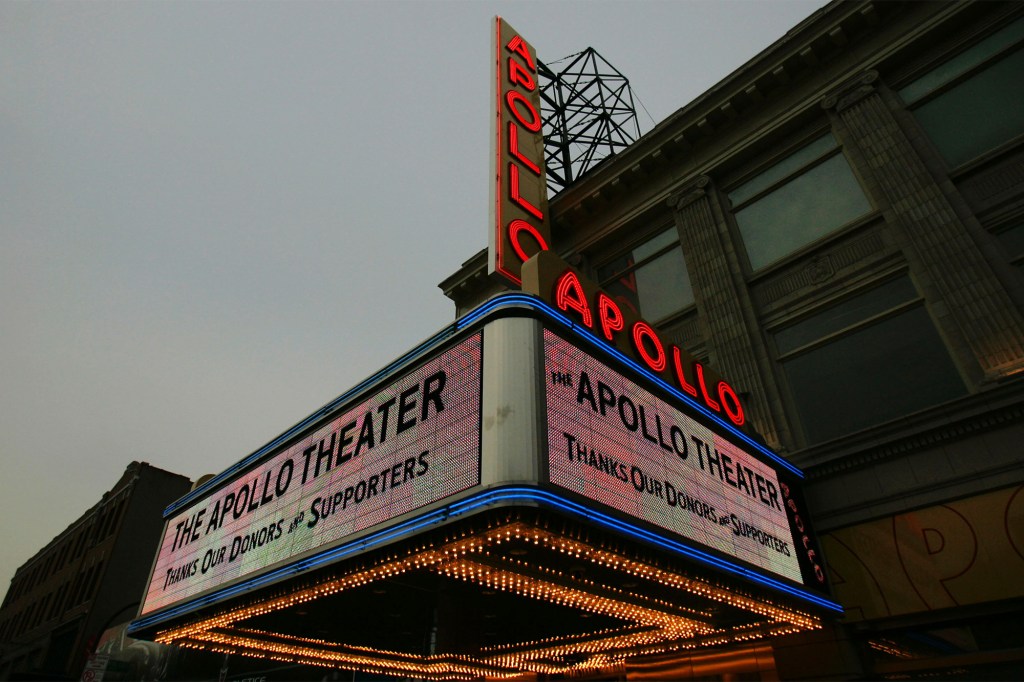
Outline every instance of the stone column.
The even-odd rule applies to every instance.
[[[765,381],[765,377],[771,377],[771,362],[760,338],[752,304],[728,230],[720,210],[716,211],[712,203],[718,198],[709,177],[702,176],[689,186],[671,196],[667,202],[673,210],[693,288],[701,326],[710,357],[710,364],[739,391],[751,424],[766,440],[769,446],[778,449],[791,442],[775,381]]]
[[[836,134],[863,164],[858,170],[865,176],[892,232],[910,264],[913,277],[923,291],[934,320],[956,354],[958,363],[972,384],[995,380],[1024,369],[1024,318],[972,234],[981,227],[966,224],[952,204],[956,190],[950,182],[940,185],[908,138],[878,88],[878,73],[866,72],[852,86],[823,100],[822,105],[830,114]]]

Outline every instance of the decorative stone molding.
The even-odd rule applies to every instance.
[[[835,274],[835,270],[829,256],[825,255],[814,258],[807,268],[809,280],[815,284],[820,284],[825,282],[832,278]]]
[[[801,466],[804,470],[808,481],[816,481],[873,465],[879,462],[891,460],[907,453],[940,448],[945,444],[1006,428],[1011,428],[1024,421],[1024,404],[1015,403],[976,413],[955,421],[938,421],[931,428],[911,434],[900,434],[880,444],[869,447],[859,452],[849,453],[820,464],[814,464],[801,461]]]
[[[963,180],[957,182],[958,187],[963,195],[972,206],[979,211],[987,209],[999,202],[1014,198],[1024,184],[1024,146],[1018,148],[1008,156],[996,161],[991,165],[972,173]]]
[[[727,226],[722,222],[721,211],[716,211],[717,193],[710,191],[713,182],[709,176],[700,176],[673,195],[668,201],[674,212],[675,225],[680,232],[684,256],[687,261],[699,316],[696,321],[712,363],[736,387],[749,393],[751,397],[745,402],[751,425],[774,447],[783,441],[780,415],[773,414],[771,407],[779,402],[773,387],[764,382],[768,361],[762,348],[754,344],[754,313],[735,252],[727,247],[722,235]]]
[[[692,353],[694,348],[704,343],[700,330],[700,323],[698,315],[690,315],[674,322],[666,326],[664,330],[667,338],[677,345],[688,350]]]
[[[760,306],[769,306],[789,295],[808,287],[816,286],[825,283],[846,269],[870,263],[876,266],[886,253],[885,244],[878,229],[870,229],[865,233],[838,242],[826,252],[815,256],[808,264],[797,264],[755,286],[754,291],[755,298]]]

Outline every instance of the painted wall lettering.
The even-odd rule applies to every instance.
[[[892,617],[1024,597],[1024,512],[1024,485],[1009,487],[835,530],[822,535],[821,541],[828,558],[828,572],[838,599],[845,605],[849,621]]]

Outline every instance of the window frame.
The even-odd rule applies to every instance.
[[[926,302],[924,298],[919,292],[915,297],[878,313],[873,314],[809,342],[784,352],[779,352],[775,337],[776,332],[799,321],[788,319],[787,324],[769,332],[776,361],[782,363],[813,351],[830,344],[842,338],[901,314]],[[833,305],[841,305],[843,301],[849,299],[845,299],[814,307],[814,312],[807,315],[805,320],[824,312]],[[856,290],[861,293],[865,293],[892,280],[887,280],[883,282],[874,282],[865,288]]]
[[[794,140],[780,152],[771,155],[722,189],[723,207],[729,215],[730,230],[735,244],[739,246],[736,252],[745,266],[750,281],[757,279],[805,255],[810,251],[859,227],[872,223],[880,214],[880,210],[869,189],[870,185],[862,178],[857,166],[845,152],[845,145],[836,135],[831,125],[825,124]],[[842,155],[869,208],[866,212],[803,244],[788,253],[758,267],[754,266],[749,253],[747,244],[737,218],[737,214],[798,178],[837,156]],[[730,195],[770,169],[815,143],[825,136],[831,136],[835,143],[834,147],[823,152],[792,171],[770,183],[760,190],[739,202],[734,202]]]
[[[899,85],[894,85],[893,90],[908,111],[932,100],[946,91],[953,88],[984,70],[1013,52],[1024,47],[1024,38],[1020,41],[1003,46],[947,81],[911,99],[907,99],[903,93],[909,87],[945,64],[956,59],[970,50],[988,40],[1017,21],[1024,21],[1024,14],[1004,18],[1007,21],[993,23],[975,34],[969,41],[955,47],[952,56],[948,50],[938,50],[932,53],[931,58],[921,63],[909,73],[905,74],[896,81]]]
[[[734,192],[763,173],[816,142],[827,135],[832,135],[832,130],[825,130],[821,134],[813,136],[790,148],[787,153],[775,157],[769,162],[762,165],[745,179],[724,193],[729,205],[729,209],[734,215],[791,182],[796,178],[810,171],[836,155],[842,153],[842,145],[836,139],[836,146],[811,159],[801,166],[780,178],[744,200],[734,204],[730,196]]]
[[[1024,15],[1003,18],[1007,23],[990,25],[980,32],[968,43],[959,45],[951,57],[948,52],[940,52],[914,70],[911,75],[898,79],[903,84],[893,88],[893,92],[934,154],[946,169],[950,176],[956,176],[985,163],[1024,143],[1024,131],[985,151],[972,158],[954,165],[950,163],[914,113],[918,110],[1019,51],[1024,51],[1024,39],[997,49],[991,54],[943,83],[911,99],[903,95],[906,89],[932,72],[996,35],[1011,24],[1017,22],[1024,22]]]
[[[800,312],[763,324],[763,334],[772,357],[778,384],[783,395],[783,406],[798,448],[803,449],[828,443],[906,416],[896,415],[880,422],[821,440],[812,440],[804,423],[792,382],[786,367],[787,362],[816,351],[844,338],[919,308],[924,309],[940,342],[945,348],[952,368],[963,384],[965,396],[972,391],[957,359],[928,308],[926,298],[915,281],[909,269],[902,267],[866,279],[834,295],[813,299]],[[867,316],[799,346],[781,353],[775,336],[779,331],[822,314],[831,307],[841,305],[857,297],[904,277],[909,280],[915,295],[884,310]],[[941,402],[920,408],[930,409]]]
[[[1024,274],[1024,247],[1023,245],[1017,253],[1011,253],[1004,243],[1002,235],[1015,230],[1024,230],[1024,212],[1020,212],[1009,218],[1003,219],[991,226],[986,226],[986,230],[996,243],[999,249],[1004,255],[1007,263],[1013,268]]]

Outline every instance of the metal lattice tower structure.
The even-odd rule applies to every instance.
[[[538,60],[545,141],[545,155],[548,190],[555,195],[602,161],[633,143],[639,136],[639,127],[628,79],[590,47],[583,51],[559,61],[573,60],[558,73]]]

